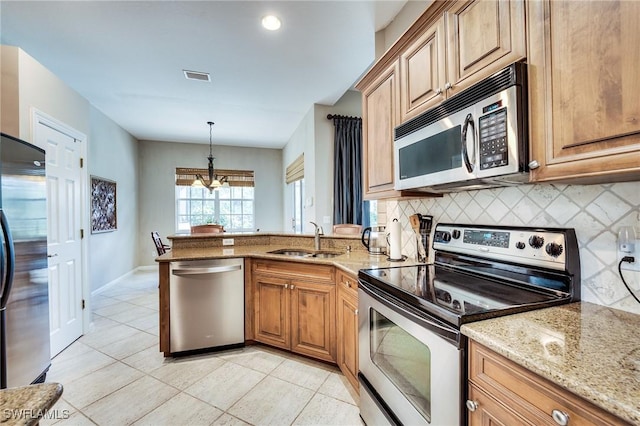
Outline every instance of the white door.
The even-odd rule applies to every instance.
[[[47,181],[49,281],[51,343],[51,352],[52,358],[82,335],[83,328],[82,301],[82,255],[81,232],[81,162],[82,142],[39,122],[36,131],[37,144],[46,150],[46,175]]]

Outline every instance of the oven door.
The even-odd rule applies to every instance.
[[[413,425],[459,425],[461,420],[461,380],[463,355],[454,342],[460,331],[416,314],[390,301],[368,285],[362,282],[359,291],[359,359],[360,373],[374,391],[370,391],[360,407],[362,419],[369,425],[385,423],[394,418],[402,424]],[[392,413],[383,413],[386,406]],[[370,401],[380,398],[375,404]]]

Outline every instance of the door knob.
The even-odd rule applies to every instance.
[[[469,411],[474,412],[478,407],[478,403],[475,401],[471,400],[467,400],[466,402],[466,406]]]

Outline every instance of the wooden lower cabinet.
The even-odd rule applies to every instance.
[[[357,392],[359,389],[359,385],[357,377],[358,369],[358,307],[357,280],[353,277],[338,271],[336,284],[337,289],[337,362],[340,369]]]
[[[328,361],[335,361],[336,348],[335,307],[336,290],[333,284],[296,281],[291,281],[291,351]]]
[[[334,268],[321,265],[313,266],[291,262],[265,261],[254,261],[253,266],[254,326],[254,335],[256,341],[326,361],[336,362],[336,336],[335,317],[336,293],[334,281]]]
[[[291,340],[290,325],[290,292],[287,280],[255,274],[254,281],[255,290],[254,295],[255,311],[255,340],[278,347],[285,349],[289,349]]]
[[[554,425],[563,424],[562,420],[566,418],[568,425],[626,425],[626,422],[553,383],[541,377],[470,339],[469,346],[469,396],[467,402],[469,425]]]

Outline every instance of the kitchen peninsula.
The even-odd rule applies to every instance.
[[[195,262],[216,259],[244,259],[245,342],[259,342],[318,359],[338,364],[353,386],[357,389],[357,335],[358,331],[357,274],[359,269],[416,264],[415,259],[409,258],[402,262],[390,262],[385,255],[370,255],[362,245],[360,236],[346,235],[322,236],[320,240],[321,250],[314,250],[314,235],[266,233],[244,234],[224,234],[175,235],[168,238],[172,241],[172,250],[156,259],[159,263],[160,327],[160,350],[166,356],[172,356],[171,343],[171,299],[170,295],[171,267],[181,262]],[[273,251],[285,252],[289,254],[278,254]]]

